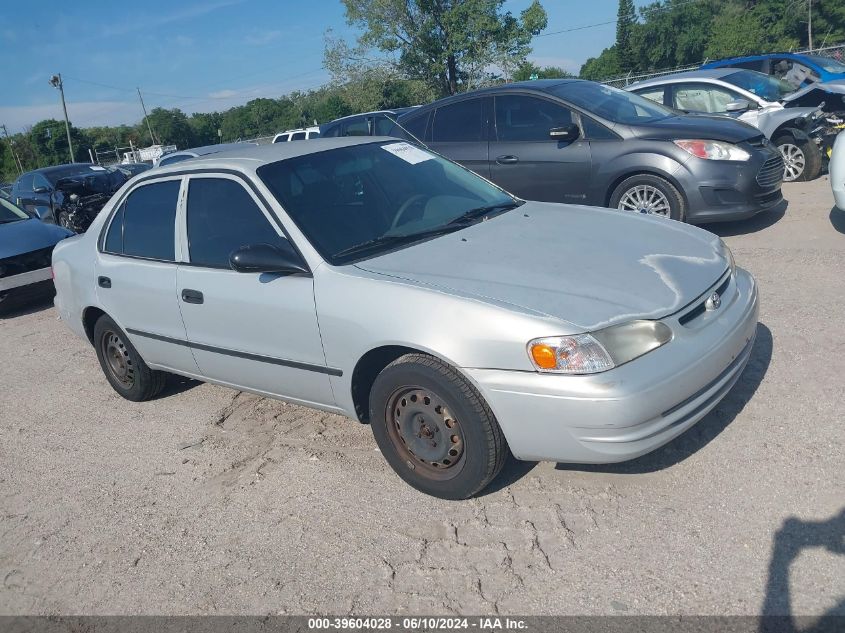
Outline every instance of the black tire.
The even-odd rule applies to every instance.
[[[675,186],[663,178],[650,174],[639,174],[627,178],[620,183],[611,194],[609,206],[615,209],[623,209],[622,201],[625,196],[640,187],[651,187],[660,192],[667,202],[669,209],[667,217],[680,221],[685,221],[686,215],[686,205],[683,197]],[[624,206],[627,210],[645,213],[650,212],[642,209],[634,209]]]
[[[153,370],[148,367],[124,333],[110,317],[102,315],[94,325],[94,346],[103,372],[114,390],[125,399],[138,402],[151,399],[162,391],[166,380],[166,372]]]
[[[416,353],[405,355],[392,362],[376,377],[370,393],[370,421],[375,439],[386,460],[402,479],[421,492],[444,499],[464,499],[479,493],[499,473],[509,454],[507,444],[493,413],[478,391],[452,367],[431,356]],[[408,426],[401,427],[403,420],[409,420]]]
[[[785,160],[784,182],[797,182],[814,180],[820,175],[822,167],[822,156],[820,148],[809,138],[796,139],[791,133],[785,133],[778,136],[772,141]],[[790,175],[790,163],[791,157],[796,149],[801,158],[802,165],[799,173],[794,177]]]

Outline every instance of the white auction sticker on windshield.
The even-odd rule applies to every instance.
[[[383,149],[391,153],[405,161],[411,164],[416,164],[433,158],[433,156],[427,152],[410,144],[403,142],[399,142],[382,146]]]
[[[106,171],[106,169],[100,166],[93,165],[89,167],[91,168],[90,169],[94,171]]]

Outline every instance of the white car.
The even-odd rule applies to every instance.
[[[290,130],[280,133],[275,135],[272,142],[275,143],[302,140],[308,140],[318,138],[320,137],[320,130],[318,126],[312,126],[312,127]]]
[[[836,206],[841,210],[845,211],[845,134],[839,133],[834,144],[829,163],[829,173],[832,190]]]
[[[86,234],[60,242],[52,257],[60,318],[76,333],[93,344],[106,378],[120,395],[135,402],[156,396],[171,372],[368,421],[383,456],[404,480],[428,494],[455,499],[475,495],[500,471],[510,451],[517,459],[601,463],[631,459],[661,446],[694,425],[730,391],[752,353],[758,314],[757,286],[750,274],[735,266],[729,250],[717,236],[698,228],[655,216],[582,206],[520,201],[461,166],[415,145],[384,137],[347,137],[246,148],[150,171],[131,180],[115,195]]]
[[[624,89],[667,106],[690,113],[724,115],[732,116],[757,128],[777,147],[784,159],[784,181],[807,181],[817,177],[822,169],[821,137],[814,133],[816,122],[822,115],[817,107],[800,107],[792,103],[793,88],[784,82],[765,74],[749,70],[730,68],[720,68],[681,72],[635,83]]]

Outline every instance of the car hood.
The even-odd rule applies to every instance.
[[[717,248],[719,238],[707,232],[678,222],[626,212],[573,205],[529,202],[514,210],[468,228],[358,263],[358,269],[405,280],[468,298],[485,301],[539,316],[555,318],[570,323],[573,331],[587,331],[638,318],[660,318],[679,310],[706,291],[729,266],[725,257]]]
[[[0,224],[0,260],[52,246],[69,236],[73,235],[73,233],[59,226],[46,224],[39,220],[29,219]]]
[[[640,125],[633,128],[634,135],[640,138],[657,140],[698,139],[718,140],[733,143],[738,143],[760,135],[759,131],[753,127],[747,124],[726,116],[717,116],[694,114],[688,114],[681,116],[674,116],[646,125]]]
[[[830,81],[810,84],[788,95],[782,100],[785,106],[790,107],[796,104],[800,104],[808,107],[818,107],[820,103],[825,102],[829,110],[841,110],[845,101],[845,79],[839,79]]]

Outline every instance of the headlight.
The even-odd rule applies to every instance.
[[[695,139],[691,140],[678,140],[672,141],[677,145],[692,155],[707,160],[740,161],[746,161],[750,159],[750,154],[741,148],[729,143],[712,140],[706,140]]]
[[[591,374],[603,372],[628,362],[661,346],[672,339],[672,330],[663,323],[656,321],[639,320],[589,333],[541,338],[530,341],[527,347],[530,359],[537,370],[544,373],[579,374]]]

